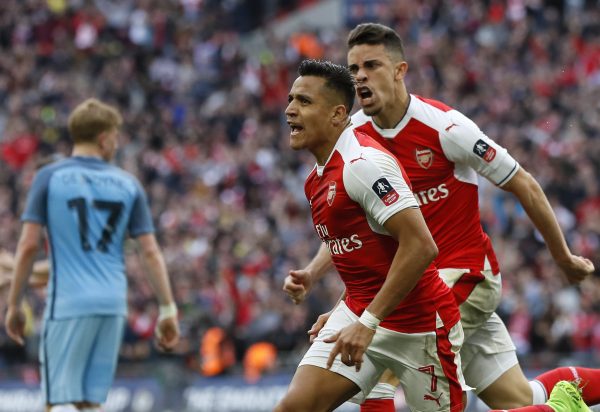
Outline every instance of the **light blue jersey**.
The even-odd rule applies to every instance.
[[[36,175],[29,193],[22,221],[33,222],[46,226],[49,242],[51,262],[51,275],[48,288],[48,299],[44,319],[62,319],[91,315],[126,315],[127,308],[126,295],[127,287],[123,251],[123,243],[128,233],[133,237],[154,231],[145,193],[136,178],[119,168],[94,157],[72,157],[40,169]]]

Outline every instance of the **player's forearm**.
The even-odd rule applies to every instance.
[[[400,245],[397,251],[385,281],[378,293],[366,309],[379,320],[385,319],[400,303],[410,292],[418,282],[427,268],[438,254],[437,248],[433,242],[424,242],[412,241],[407,245]]]
[[[141,256],[145,267],[147,271],[150,283],[156,295],[160,305],[168,305],[174,302],[168,276],[168,273],[164,259],[157,242],[153,234],[147,234],[139,237],[138,241],[141,247]]]
[[[311,261],[306,267],[305,270],[310,273],[312,284],[313,284],[322,278],[333,265],[330,252],[325,244],[326,243],[322,243],[317,253]]]
[[[160,305],[168,305],[174,302],[168,276],[167,268],[161,253],[150,253],[144,254],[144,258],[148,272],[149,281],[156,295]]]
[[[32,270],[34,260],[37,253],[37,245],[20,243],[17,249],[17,254],[13,271],[12,280],[8,297],[8,306],[18,307],[21,303],[22,297]]]
[[[561,262],[569,258],[570,252],[563,234],[552,209],[545,195],[541,191],[541,195],[528,206],[522,205],[535,226],[541,234],[544,239],[549,250],[555,261]]]
[[[524,175],[521,178],[519,183],[506,189],[510,191],[518,198],[522,206],[530,219],[545,240],[547,247],[556,262],[560,262],[569,258],[570,252],[563,234],[550,204],[542,189],[535,179],[528,172],[523,171]]]

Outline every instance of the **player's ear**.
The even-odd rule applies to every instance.
[[[332,124],[336,127],[347,124],[348,118],[348,113],[346,109],[345,105],[341,104],[334,106],[334,109],[332,119]]]
[[[98,134],[96,140],[98,147],[101,147],[99,148],[104,149],[107,142],[108,132],[102,132]]]
[[[398,61],[395,65],[395,77],[397,80],[402,79],[405,77],[408,70],[408,63],[405,61]]]

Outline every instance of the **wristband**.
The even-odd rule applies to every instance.
[[[160,305],[159,308],[159,313],[158,322],[160,322],[165,319],[167,318],[176,317],[178,312],[176,304],[174,302],[167,305]]]
[[[368,328],[372,330],[376,330],[377,326],[380,324],[381,320],[376,317],[365,309],[362,314],[358,320],[359,322]]]

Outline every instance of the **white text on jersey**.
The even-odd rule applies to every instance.
[[[414,195],[420,207],[421,206],[426,205],[432,202],[436,202],[449,196],[449,191],[444,182],[438,186],[417,192],[414,192]]]
[[[338,255],[351,252],[361,248],[363,244],[356,233],[347,238],[330,238],[326,225],[320,224],[315,225],[315,229],[317,233],[320,238],[327,246],[331,255]]]

